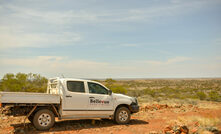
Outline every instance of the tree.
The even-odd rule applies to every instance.
[[[116,83],[116,80],[111,79],[113,78],[109,78],[105,80],[106,84],[104,85],[106,86],[110,89],[115,93],[119,93],[126,94],[127,92],[127,91],[123,86]]]
[[[28,74],[22,73],[18,73],[15,75],[11,73],[8,73],[3,76],[2,81],[0,85],[0,90],[5,91],[22,92],[45,92],[47,87],[47,78],[44,77],[38,74],[34,74],[30,73]]]
[[[109,78],[104,81],[108,83],[108,84],[112,84],[116,82],[116,80],[111,79],[113,78]]]
[[[210,100],[215,101],[220,101],[221,99],[221,95],[216,91],[213,91],[209,92],[209,94]]]
[[[204,92],[197,92],[197,95],[200,100],[205,100],[207,96],[206,95]]]
[[[127,93],[127,90],[122,86],[118,85],[114,85],[107,88],[111,89],[114,93],[118,93],[125,94]]]

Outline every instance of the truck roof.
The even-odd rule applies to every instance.
[[[93,82],[98,83],[98,82],[91,80],[84,79],[72,78],[61,78],[57,77],[55,78],[51,78],[48,80],[58,80],[65,81],[69,80],[74,81],[80,81]]]

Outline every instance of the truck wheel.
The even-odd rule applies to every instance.
[[[121,124],[125,124],[129,123],[130,119],[130,112],[128,108],[124,107],[119,107],[121,108],[118,108],[115,114],[115,118],[114,118],[116,122],[116,123]]]
[[[55,117],[53,112],[47,109],[43,109],[41,110],[40,110],[37,112],[36,113],[34,116],[33,121],[33,123],[36,128],[36,129],[41,130],[47,130],[51,128],[54,124],[55,122]]]

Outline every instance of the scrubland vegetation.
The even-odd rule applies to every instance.
[[[125,94],[131,96],[137,97],[140,105],[140,111],[137,113],[132,115],[132,119],[129,125],[115,125],[112,121],[104,120],[96,120],[95,124],[90,123],[90,120],[59,121],[55,124],[54,128],[49,130],[49,132],[74,133],[101,133],[105,132],[110,133],[149,133],[160,134],[165,133],[170,134],[174,133],[181,134],[188,134],[209,133],[220,134],[221,130],[221,82],[221,78],[199,79],[147,79],[125,80],[115,80],[110,78],[105,80],[95,80],[100,82],[113,91],[113,92]],[[37,74],[31,74],[18,73],[16,74],[5,74],[0,83],[0,91],[27,92],[46,92],[47,84],[47,78]],[[23,123],[24,117],[12,117],[0,113],[0,131],[3,133],[15,132],[16,133],[38,133],[30,123],[26,123],[27,128],[24,127]],[[12,124],[17,124],[12,127],[11,128]]]
[[[101,82],[115,92],[123,93],[131,96],[138,97],[141,101],[149,98],[150,99],[158,100],[173,99],[195,99],[211,101],[221,101],[221,79],[217,79],[213,78],[215,79],[159,79],[127,80],[119,80],[107,79],[104,81],[99,81]]]
[[[46,92],[47,84],[47,78],[42,76],[38,74],[34,74],[30,73],[29,74],[19,73],[16,74],[8,73],[9,74],[5,74],[1,80],[0,85],[0,91],[4,91],[21,92]]]
[[[154,101],[169,99],[194,99],[212,101],[221,101],[221,78],[207,79],[148,79],[126,80],[115,80],[110,78],[105,80],[96,80],[102,83],[114,92],[119,93],[126,94],[130,96],[138,97],[140,101],[156,100]],[[42,76],[38,74],[33,74],[31,73],[27,74],[21,73],[13,74],[7,73],[9,74],[5,74],[1,81],[0,86],[0,91],[4,91],[37,92],[45,92],[47,85],[47,78]]]

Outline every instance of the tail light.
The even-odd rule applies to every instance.
[[[0,107],[2,107],[2,103],[0,103]]]

